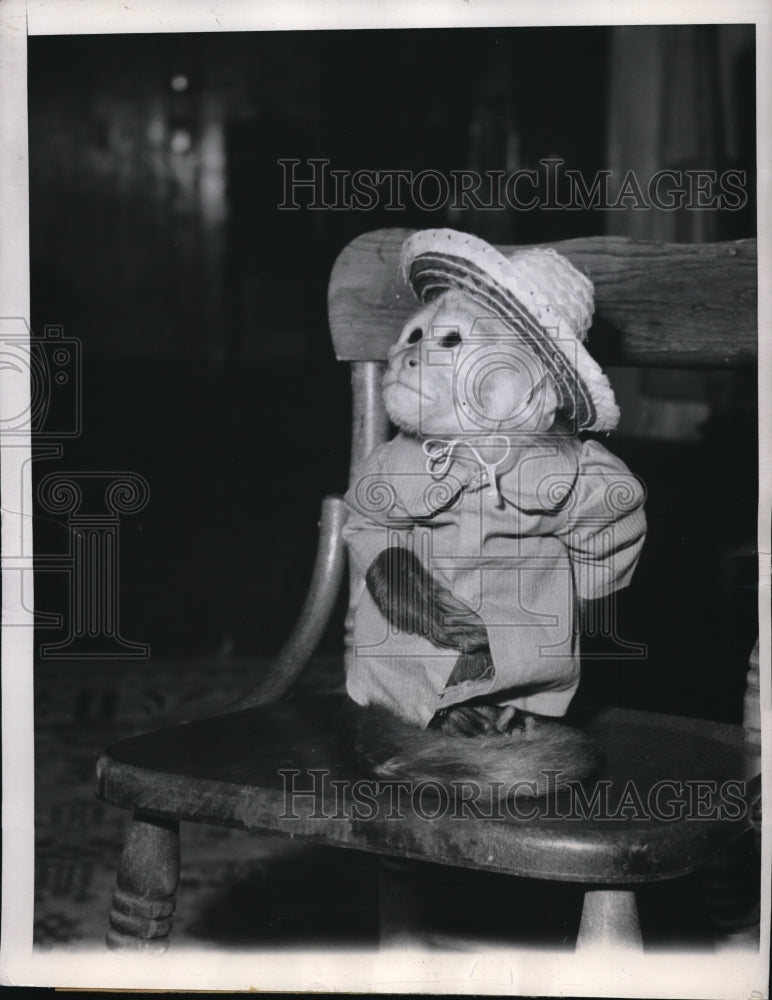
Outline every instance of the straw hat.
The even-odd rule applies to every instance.
[[[612,430],[618,422],[620,414],[608,379],[583,345],[591,323],[594,308],[592,283],[565,258],[551,249],[527,249],[515,251],[507,258],[480,238],[449,229],[417,231],[403,243],[400,262],[401,274],[421,301],[428,302],[448,288],[458,288],[502,318],[516,335],[524,340],[544,363],[552,376],[558,393],[558,407],[578,430]]]

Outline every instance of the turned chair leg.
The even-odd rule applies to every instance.
[[[126,951],[142,951],[161,954],[167,949],[171,929],[180,864],[179,841],[179,825],[177,821],[158,819],[136,812],[122,854],[117,879],[117,887],[113,896],[109,930],[106,939],[110,949]]]
[[[642,951],[642,941],[635,895],[634,891],[615,889],[594,889],[585,891],[582,914],[576,947],[578,951],[596,947],[614,947],[637,951]]]

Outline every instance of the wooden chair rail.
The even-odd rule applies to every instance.
[[[752,365],[757,357],[757,270],[756,241],[751,239],[711,244],[659,244],[614,237],[594,237],[547,244],[562,253],[594,281],[596,292],[596,319],[588,337],[591,351],[601,364],[677,367],[728,367]],[[417,302],[397,271],[401,244],[412,230],[385,229],[363,235],[350,243],[340,254],[332,271],[328,300],[330,328],[337,358],[348,361],[382,361]],[[501,246],[497,248],[504,254],[518,248]]]

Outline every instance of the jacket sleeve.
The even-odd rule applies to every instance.
[[[630,583],[646,535],[646,520],[644,512],[645,489],[640,480],[629,471],[625,464],[596,441],[590,440],[583,444],[574,488],[566,505],[564,525],[558,534],[566,545],[571,559],[577,595],[585,599],[600,598],[625,587]]]

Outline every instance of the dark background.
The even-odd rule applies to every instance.
[[[454,226],[500,242],[525,243],[607,233],[686,241],[754,236],[753,165],[755,161],[753,27],[721,27],[507,29],[199,35],[33,37],[29,42],[32,323],[36,337],[54,323],[82,344],[82,433],[65,441],[62,457],[35,461],[36,480],[52,471],[133,471],[149,483],[149,503],[120,523],[120,631],[126,639],[148,643],[154,660],[249,657],[271,654],[284,639],[303,598],[314,555],[316,522],[322,495],[345,490],[348,459],[348,372],[334,360],[326,324],[326,285],[333,260],[351,237],[382,226]],[[621,638],[648,646],[645,660],[586,660],[584,688],[613,702],[739,722],[746,661],[756,635],[756,372],[611,372],[625,419],[607,443],[647,483],[650,533],[634,584],[618,599]],[[556,155],[589,178],[600,169],[743,168],[749,172],[750,203],[744,212],[482,212],[278,211],[282,196],[278,158],[324,156],[337,169],[519,169]],[[37,553],[63,553],[71,530],[65,517],[38,510]],[[40,610],[67,614],[68,590],[64,574],[42,570],[35,581]],[[340,650],[342,606],[322,648]],[[61,640],[65,630],[39,629],[39,643]],[[615,644],[587,641],[586,653],[615,652]]]

